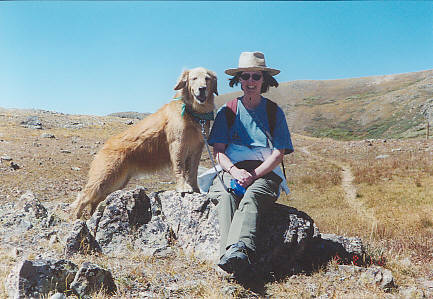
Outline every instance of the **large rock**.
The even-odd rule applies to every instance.
[[[25,260],[19,263],[15,266],[6,280],[5,287],[10,298],[27,298],[32,297],[39,298],[42,296],[54,291],[61,292],[65,292],[69,287],[73,281],[78,269],[76,265],[69,261],[63,260],[44,260],[42,259],[33,261]]]
[[[218,260],[219,241],[220,237],[218,220],[215,203],[211,201],[204,195],[195,193],[182,195],[174,191],[168,191],[150,194],[150,199],[145,193],[144,188],[140,187],[131,191],[116,191],[108,196],[106,202],[99,206],[96,213],[88,222],[90,230],[94,232],[97,241],[105,253],[127,250],[129,244],[142,249],[146,253],[153,254],[173,244],[182,248],[186,252],[207,260],[214,261]],[[295,209],[277,203],[263,218],[263,237],[259,242],[258,253],[260,257],[258,261],[259,267],[266,272],[285,273],[292,273],[303,268],[301,262],[310,243],[320,236],[319,232],[311,218],[306,214]]]
[[[101,248],[103,253],[118,252],[128,252],[128,246],[141,245],[144,251],[150,250],[151,251],[168,246],[168,241],[170,234],[170,229],[166,223],[157,215],[152,216],[150,200],[142,186],[131,191],[117,191],[109,195],[106,200],[99,205],[96,212],[87,223],[90,230],[94,235],[96,240]]]
[[[38,116],[29,116],[28,118],[20,122],[20,125],[23,127],[34,129],[42,129],[42,124]]]
[[[106,293],[111,295],[115,293],[117,289],[112,276],[110,272],[96,265],[85,261],[77,273],[74,280],[70,286],[73,292],[80,298],[92,298],[88,296],[94,292],[102,290]]]
[[[220,237],[218,219],[215,206],[206,196],[198,193],[191,194],[187,194],[183,197],[177,191],[165,191],[167,192],[155,193],[150,194],[153,210],[161,210],[163,217],[173,231],[176,241],[176,245],[180,246],[186,252],[194,255],[200,258],[215,261],[218,256],[219,244]]]
[[[217,203],[210,200],[204,195],[196,193],[183,195],[175,191],[169,191],[154,193],[147,196],[142,186],[130,191],[117,191],[109,195],[105,202],[101,203],[96,212],[88,222],[89,227],[104,253],[127,251],[129,246],[133,246],[142,250],[144,254],[154,254],[165,250],[170,246],[175,245],[182,248],[186,253],[193,254],[197,257],[214,262],[218,260],[219,240],[219,226],[216,208]],[[276,276],[312,270],[324,265],[330,260],[337,257],[341,259],[341,263],[351,263],[366,257],[360,238],[348,238],[329,234],[321,236],[312,219],[306,213],[287,206],[275,203],[273,207],[267,211],[262,220],[261,232],[257,250],[257,268],[263,270],[265,275],[271,273]]]
[[[96,241],[94,237],[89,231],[87,226],[85,222],[80,220],[76,220],[73,225],[72,229],[70,233],[66,239],[66,244],[64,252],[67,256],[71,255],[75,253],[79,253],[86,254],[96,252],[101,252],[101,249],[99,245]]]

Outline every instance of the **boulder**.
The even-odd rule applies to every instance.
[[[71,290],[80,298],[91,298],[89,295],[95,292],[102,290],[106,293],[112,295],[116,292],[117,288],[112,277],[111,272],[96,265],[89,262],[85,262],[80,268],[77,273],[74,280],[70,286]]]
[[[147,196],[144,188],[140,187],[130,191],[117,191],[109,195],[104,203],[100,204],[96,212],[89,221],[88,225],[104,253],[126,251],[129,243],[146,253],[154,254],[174,244],[189,254],[193,254],[197,257],[214,262],[218,260],[219,240],[219,228],[216,205],[204,195],[196,193],[183,195],[175,191],[168,191],[151,194]],[[307,214],[292,208],[276,203],[263,219],[262,231],[258,249],[258,267],[267,273],[271,272],[284,274],[300,270],[304,268],[302,261],[308,249],[320,235],[318,230],[313,221]]]
[[[396,287],[394,283],[393,277],[391,271],[378,266],[372,266],[374,267],[367,268],[361,275],[359,279],[359,282],[363,284],[375,284],[385,291],[388,292],[392,289]]]
[[[72,230],[68,236],[66,240],[66,245],[64,251],[65,255],[69,256],[75,253],[80,253],[85,254],[95,252],[101,252],[101,249],[99,245],[96,241],[94,237],[90,232],[85,222],[80,220],[76,220],[73,225]]]
[[[7,290],[9,298],[24,298],[33,297],[38,298],[51,292],[65,292],[73,281],[78,269],[76,265],[69,261],[63,260],[41,260],[25,260],[17,264],[12,270],[5,283],[5,289]]]
[[[20,125],[23,127],[27,128],[36,129],[42,129],[42,124],[38,116],[30,116],[25,120],[21,121]]]
[[[125,191],[119,190],[107,196],[106,200],[99,205],[97,210],[87,223],[90,230],[94,235],[96,240],[104,253],[128,251],[128,247],[133,245],[137,236],[136,231],[140,237],[143,231],[147,229],[142,226],[149,223],[152,217],[150,200],[147,196],[143,187],[139,187],[131,191]],[[155,222],[162,222],[154,218],[152,224],[160,229],[152,231],[157,235],[156,240],[164,239],[165,230],[163,229],[164,223],[158,226]],[[163,235],[159,235],[159,232],[164,232]],[[167,231],[168,226],[165,225]]]
[[[160,252],[166,252],[171,246],[175,245],[183,249],[186,253],[215,263],[219,257],[219,226],[216,207],[217,202],[212,201],[202,194],[196,193],[184,195],[175,191],[152,193],[147,196],[143,187],[128,191],[119,190],[109,195],[106,200],[99,205],[96,212],[87,223],[103,253],[111,253],[128,252],[129,245],[135,248],[140,248],[145,255],[154,255]],[[282,276],[303,271],[311,271],[325,265],[333,258],[339,258],[342,264],[362,264],[360,260],[367,260],[360,238],[350,238],[329,234],[321,235],[313,220],[305,213],[294,208],[275,203],[272,208],[267,211],[262,220],[261,231],[257,249],[257,268],[263,270],[264,275],[271,274],[275,276]]]

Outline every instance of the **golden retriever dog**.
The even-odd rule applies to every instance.
[[[201,67],[184,71],[179,78],[174,89],[178,91],[175,96],[179,100],[174,100],[164,106],[156,112],[146,117],[134,126],[119,134],[108,139],[91,163],[86,186],[71,205],[73,211],[76,218],[81,218],[85,208],[90,204],[90,214],[93,214],[98,204],[106,198],[111,192],[121,189],[126,185],[130,178],[141,173],[152,172],[171,165],[177,183],[176,190],[180,192],[199,192],[197,181],[197,173],[204,142],[199,121],[203,116],[208,118],[213,116],[214,104],[214,94],[218,95],[217,88],[217,78],[215,73],[204,68]],[[210,121],[206,120],[204,126],[207,135],[209,131]]]

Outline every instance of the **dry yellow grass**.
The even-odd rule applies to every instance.
[[[309,214],[315,221],[321,232],[350,236],[360,236],[374,258],[386,257],[386,267],[391,269],[398,285],[414,285],[420,277],[433,280],[432,268],[433,212],[433,141],[415,140],[376,140],[371,147],[366,141],[344,142],[293,135],[295,153],[286,157],[285,162],[291,194],[281,196],[279,202],[292,206]],[[124,121],[116,118],[97,118],[99,123],[79,129],[66,129],[56,125],[44,131],[21,128],[17,123],[18,117],[12,120],[0,116],[0,155],[7,154],[22,167],[16,171],[11,170],[7,160],[0,163],[1,180],[0,191],[0,201],[4,203],[17,200],[26,190],[31,190],[43,202],[71,202],[85,182],[89,164],[93,155],[108,137],[126,128]],[[119,297],[128,297],[132,288],[140,287],[145,291],[147,285],[154,287],[159,297],[167,296],[164,286],[167,282],[176,280],[180,282],[193,277],[199,283],[187,285],[178,284],[178,288],[171,293],[181,297],[227,298],[257,296],[257,295],[222,277],[214,269],[214,265],[202,262],[177,250],[168,258],[155,258],[143,257],[138,249],[131,248],[129,256],[75,256],[70,260],[79,265],[85,261],[94,262],[112,271],[119,290]],[[265,284],[265,295],[278,298],[309,298],[326,294],[332,298],[361,298],[384,297],[385,293],[375,286],[358,287],[351,279],[341,279],[345,274],[333,277],[329,276],[328,271],[321,270],[310,275],[295,275],[284,280]],[[353,185],[357,193],[356,200],[362,202],[362,207],[371,211],[378,222],[374,225],[363,217],[350,202],[342,185],[342,164],[350,166],[354,177]],[[153,191],[173,189],[174,185],[166,183],[173,180],[171,173],[162,173],[158,175],[132,179],[126,188],[142,185]],[[17,259],[9,254],[10,247],[0,247],[0,281],[4,281]],[[62,250],[60,243],[49,244],[45,240],[42,245],[58,253]],[[202,165],[209,167],[210,163],[206,150],[202,156]],[[56,139],[40,138],[42,132],[54,133]],[[389,159],[375,159],[379,154],[389,154]],[[6,291],[1,283],[0,297],[6,297]],[[60,212],[58,216],[63,220],[67,220],[67,215]],[[103,293],[98,293],[96,298],[107,298]],[[70,153],[64,153],[60,151],[69,149]],[[79,167],[79,171],[70,168]],[[328,267],[336,267],[331,263]]]

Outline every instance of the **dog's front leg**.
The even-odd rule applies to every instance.
[[[198,150],[192,153],[187,161],[188,173],[188,184],[193,187],[192,188],[194,192],[200,192],[197,182],[198,167],[199,165],[202,152],[203,145],[199,146],[201,147],[196,147],[199,149]]]
[[[186,162],[187,158],[187,150],[185,146],[182,142],[176,142],[178,141],[170,143],[170,156],[172,165],[173,173],[175,176],[177,184],[175,189],[180,192],[190,193],[194,191],[192,186],[187,182],[187,176],[188,178]]]

